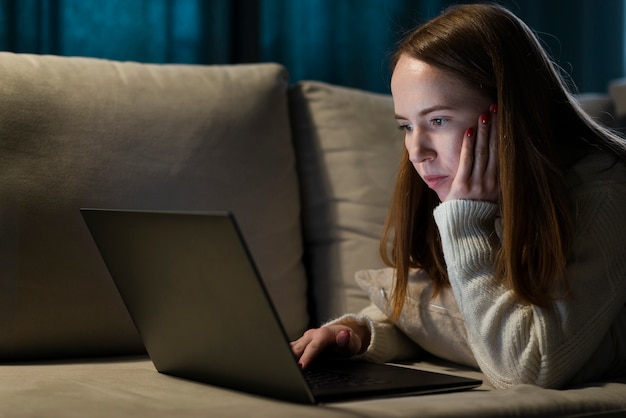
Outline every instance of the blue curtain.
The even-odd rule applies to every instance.
[[[72,56],[89,56],[111,59],[158,63],[220,64],[267,61],[280,62],[288,68],[293,81],[312,79],[379,92],[388,92],[389,74],[389,56],[395,44],[406,30],[437,14],[445,7],[459,1],[445,0],[0,0],[0,50]],[[559,64],[570,73],[580,91],[605,91],[607,82],[624,74],[624,0],[500,0],[536,30]]]

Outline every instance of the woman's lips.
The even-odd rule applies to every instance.
[[[433,189],[434,190],[435,189],[443,183],[447,178],[447,176],[429,175],[428,176],[424,176],[423,179],[429,188]]]

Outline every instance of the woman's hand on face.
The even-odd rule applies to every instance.
[[[349,326],[336,324],[338,325],[330,325],[306,331],[298,340],[291,342],[291,348],[298,361],[299,366],[304,369],[308,367],[315,358],[323,352],[327,350],[340,355],[351,356],[361,353],[363,346],[363,339],[358,335],[357,331]]]
[[[496,116],[497,110],[497,105],[491,105],[489,111],[480,115],[477,128],[469,128],[465,133],[461,150],[458,170],[452,183],[450,191],[446,197],[446,201],[455,199],[476,200],[497,202],[499,195],[499,187],[497,174],[498,166],[497,137],[498,133]]]

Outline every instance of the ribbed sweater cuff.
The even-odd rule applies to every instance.
[[[484,262],[493,259],[492,248],[498,239],[495,230],[495,221],[498,211],[498,206],[490,202],[465,200],[453,200],[441,204],[435,209],[433,214],[440,233],[444,254],[448,267],[457,270],[462,266],[465,270],[472,267],[481,268]]]

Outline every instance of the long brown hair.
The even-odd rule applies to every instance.
[[[553,302],[559,290],[568,289],[565,269],[572,233],[571,210],[563,170],[594,147],[604,149],[626,160],[626,145],[621,137],[596,123],[581,110],[558,68],[551,60],[530,28],[505,8],[496,5],[474,4],[454,6],[409,34],[399,45],[392,64],[396,64],[400,56],[405,54],[453,74],[498,104],[499,206],[503,229],[502,239],[495,258],[495,275],[524,302],[546,307]],[[394,290],[391,298],[392,318],[399,317],[405,299],[409,269],[422,268],[430,275],[436,292],[449,284],[440,238],[432,213],[439,200],[435,192],[427,188],[415,171],[405,150],[401,164],[380,248],[384,263],[397,269]]]

